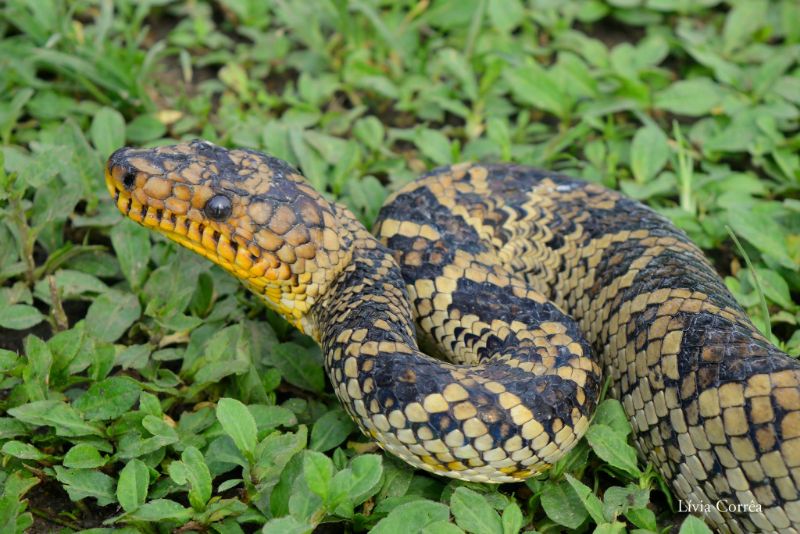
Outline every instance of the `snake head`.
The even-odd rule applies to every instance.
[[[196,140],[187,143],[147,149],[121,148],[111,155],[105,169],[106,185],[120,211],[129,218],[204,256],[231,273],[299,328],[307,330],[304,318],[313,304],[350,260],[349,233],[337,222],[336,207],[313,189],[299,172],[286,162],[251,150],[229,150],[205,141]]]

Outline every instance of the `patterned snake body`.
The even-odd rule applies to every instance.
[[[546,469],[568,451],[585,432],[600,390],[601,365],[612,378],[612,391],[631,419],[639,451],[657,467],[685,503],[711,504],[706,519],[722,531],[752,530],[798,532],[800,525],[800,364],[771,345],[754,327],[697,247],[666,220],[642,205],[599,186],[529,168],[505,165],[460,165],[437,170],[397,192],[382,209],[373,237],[346,208],[323,199],[289,164],[250,150],[226,150],[201,140],[153,149],[120,149],[110,157],[105,179],[119,209],[128,217],[217,262],[323,346],[326,371],[341,402],[366,434],[413,466],[445,476],[481,482],[516,482]],[[437,360],[418,349],[416,333],[425,347]]]

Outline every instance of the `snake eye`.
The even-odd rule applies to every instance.
[[[204,208],[205,214],[211,219],[217,221],[225,220],[231,214],[232,208],[231,200],[227,196],[221,195],[217,195],[210,198],[207,202]]]
[[[133,188],[135,181],[136,176],[134,172],[130,171],[126,171],[122,178],[122,182],[125,188],[129,190]]]

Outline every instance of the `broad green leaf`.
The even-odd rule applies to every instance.
[[[120,338],[125,331],[140,317],[141,311],[138,299],[134,294],[110,291],[99,296],[90,306],[86,316],[86,331],[99,340],[113,342]]]
[[[386,517],[379,521],[371,531],[371,534],[394,534],[400,532],[414,534],[422,532],[426,526],[439,521],[447,521],[450,515],[448,507],[443,504],[427,500],[417,500],[398,506]]]
[[[27,364],[23,371],[23,379],[25,383],[25,387],[29,400],[36,401],[45,400],[48,396],[48,392],[50,381],[51,368],[53,363],[53,355],[48,345],[39,338],[33,335],[30,335],[25,338],[24,345]]]
[[[583,506],[596,524],[602,524],[605,520],[603,505],[599,498],[593,493],[591,489],[580,481],[566,473],[566,480]]]
[[[631,433],[631,425],[622,405],[618,400],[609,398],[598,405],[592,420],[593,424],[603,424],[609,426],[615,431],[627,435]]]
[[[680,527],[679,534],[711,534],[712,530],[707,526],[703,520],[692,515],[687,515]]]
[[[25,330],[34,326],[44,320],[45,316],[41,314],[37,308],[26,304],[13,304],[0,307],[0,327],[15,330]]]
[[[180,485],[189,484],[189,501],[193,508],[199,512],[204,511],[212,493],[212,478],[209,469],[201,452],[195,446],[189,446],[181,453],[181,461],[171,462],[169,469],[171,479]]]
[[[621,522],[615,522],[611,523],[602,523],[597,526],[592,534],[624,534],[626,531],[626,527],[625,523]]]
[[[257,440],[257,428],[255,420],[246,406],[236,399],[228,398],[223,398],[218,401],[216,412],[216,416],[226,433],[232,438],[238,449],[250,457],[254,454]]]
[[[37,448],[30,444],[15,440],[11,440],[4,443],[0,452],[6,455],[25,460],[39,460],[47,458],[48,456],[37,449]]]
[[[86,392],[75,401],[73,406],[84,414],[89,420],[103,420],[114,419],[128,412],[140,398],[141,386],[133,379],[122,376],[108,378],[100,382],[93,383]]]
[[[329,450],[341,444],[356,428],[356,427],[349,415],[343,410],[337,407],[321,416],[314,424],[312,428],[311,437],[310,448],[317,451],[324,452]]]
[[[379,490],[383,470],[382,465],[382,457],[374,454],[366,454],[355,457],[352,461],[349,469],[351,473],[349,483],[349,494],[354,504],[360,504],[373,495]]]
[[[634,525],[640,528],[652,531],[658,531],[655,513],[647,508],[637,508],[628,510],[625,514],[625,517]]]
[[[148,492],[150,474],[147,466],[141,461],[137,459],[131,459],[120,472],[116,492],[117,500],[126,512],[131,512],[135,510],[145,503]]]
[[[295,478],[289,498],[289,513],[300,521],[312,521],[312,517],[319,516],[325,509],[322,498],[315,493],[309,488],[305,476]]]
[[[54,467],[56,474],[56,479],[63,484],[71,500],[76,501],[89,497],[96,498],[98,506],[105,506],[115,502],[115,482],[113,478],[99,471],[87,469],[69,469],[56,465]]]
[[[92,142],[103,158],[107,158],[113,151],[123,146],[125,141],[125,121],[122,115],[117,110],[103,106],[95,115],[91,125],[90,134]]]
[[[121,269],[132,289],[137,290],[144,284],[147,273],[151,247],[150,237],[151,231],[130,221],[124,221],[111,228],[111,239],[113,248]]]
[[[800,269],[800,265],[795,262],[789,252],[786,238],[781,226],[775,219],[763,213],[750,210],[731,210],[728,214],[728,222],[736,234],[746,240],[762,253],[771,256],[783,266],[796,271]]]
[[[273,348],[272,361],[289,383],[304,389],[318,392],[324,390],[324,377],[322,366],[321,356],[318,348],[307,348],[295,343],[290,342],[281,344]]]
[[[525,15],[525,10],[523,4],[520,0],[494,0],[487,3],[487,9],[489,17],[494,27],[501,32],[506,33],[510,31],[521,23]]]
[[[158,417],[153,415],[146,415],[142,420],[142,426],[149,432],[155,436],[165,437],[172,439],[177,439],[178,437],[177,433],[173,427],[162,417]]]
[[[423,534],[463,534],[465,531],[449,521],[435,521],[424,526],[420,531]]]
[[[640,488],[634,484],[630,484],[625,487],[613,486],[607,489],[603,496],[604,512],[604,516],[612,520],[618,518],[620,514],[625,514],[630,508],[643,508],[647,506],[650,497],[649,490]]]
[[[127,138],[134,143],[143,143],[157,139],[166,133],[166,127],[155,115],[140,115],[135,118],[127,125],[126,130]]]
[[[515,98],[521,102],[549,112],[559,117],[566,117],[571,109],[573,104],[572,98],[559,87],[549,72],[534,62],[529,62],[521,66],[507,66],[503,71],[503,75]]]
[[[437,130],[422,128],[415,132],[414,141],[421,153],[427,157],[437,165],[444,165],[452,162],[452,153],[450,141],[444,134]]]
[[[637,182],[644,183],[654,178],[667,162],[669,151],[667,143],[668,139],[661,129],[656,126],[651,125],[639,129],[634,136],[631,148],[631,169]]]
[[[764,0],[748,0],[733,3],[733,7],[726,18],[722,33],[724,50],[726,54],[731,52],[744,44],[749,37],[765,23],[767,8],[767,2]]]
[[[333,476],[334,468],[333,463],[330,458],[323,454],[312,450],[307,450],[304,455],[303,462],[303,472],[309,489],[325,501],[328,495],[330,483]]]
[[[88,469],[101,467],[107,462],[100,454],[96,447],[88,443],[80,443],[71,447],[64,457],[63,462],[64,467]]]
[[[63,402],[52,400],[43,400],[22,405],[8,410],[8,413],[22,422],[38,426],[49,426],[54,427],[57,435],[67,437],[74,437],[92,435],[102,436],[103,432],[96,426],[83,420],[80,414],[71,406]]]
[[[314,530],[314,526],[299,520],[291,516],[285,516],[287,517],[274,518],[268,521],[264,526],[262,530],[262,534],[309,534]]]
[[[588,513],[580,499],[567,480],[562,480],[558,482],[548,482],[545,486],[541,498],[542,507],[549,518],[559,524],[572,529],[578,528],[588,517]]]
[[[279,426],[290,427],[297,425],[297,417],[290,409],[280,406],[251,404],[247,406],[256,423],[259,433],[264,433]]]
[[[695,116],[703,115],[709,112],[720,103],[721,98],[720,89],[714,82],[706,78],[694,78],[689,80],[681,80],[674,83],[656,95],[654,104],[656,108],[664,109],[671,112],[682,115]]]
[[[507,505],[502,514],[502,524],[503,534],[515,534],[521,531],[523,524],[523,517],[521,509],[516,502],[513,501]]]
[[[466,531],[475,534],[503,534],[503,528],[501,518],[481,494],[464,487],[458,487],[450,498],[450,505],[457,524]]]
[[[586,434],[587,440],[596,454],[611,465],[628,473],[632,476],[637,477],[641,474],[637,462],[636,451],[627,442],[626,434],[616,431],[607,425],[601,424],[592,424]]]
[[[190,508],[186,508],[174,501],[166,499],[156,499],[145,503],[132,512],[127,514],[126,519],[151,522],[172,521],[183,524],[191,517],[192,511]]]

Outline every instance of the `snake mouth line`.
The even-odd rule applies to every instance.
[[[238,275],[251,276],[245,267],[239,263],[253,264],[259,260],[247,247],[236,240],[227,237],[211,225],[203,222],[193,221],[187,216],[177,214],[168,209],[145,205],[138,202],[127,192],[122,190],[110,181],[107,185],[112,192],[114,203],[123,215],[146,227],[154,229],[166,237],[200,254],[226,269],[233,271]],[[220,252],[222,247],[228,248],[227,255]]]
[[[119,186],[113,179],[107,176],[107,186],[116,206],[123,215],[137,223],[153,230],[188,249],[206,258],[241,280],[253,291],[263,296],[269,306],[273,307],[285,315],[291,313],[281,303],[283,291],[282,287],[296,283],[287,265],[266,254],[258,254],[254,252],[255,245],[232,238],[205,221],[192,220],[188,215],[176,214],[171,210],[141,203],[128,191]],[[297,317],[289,318],[297,325]]]

